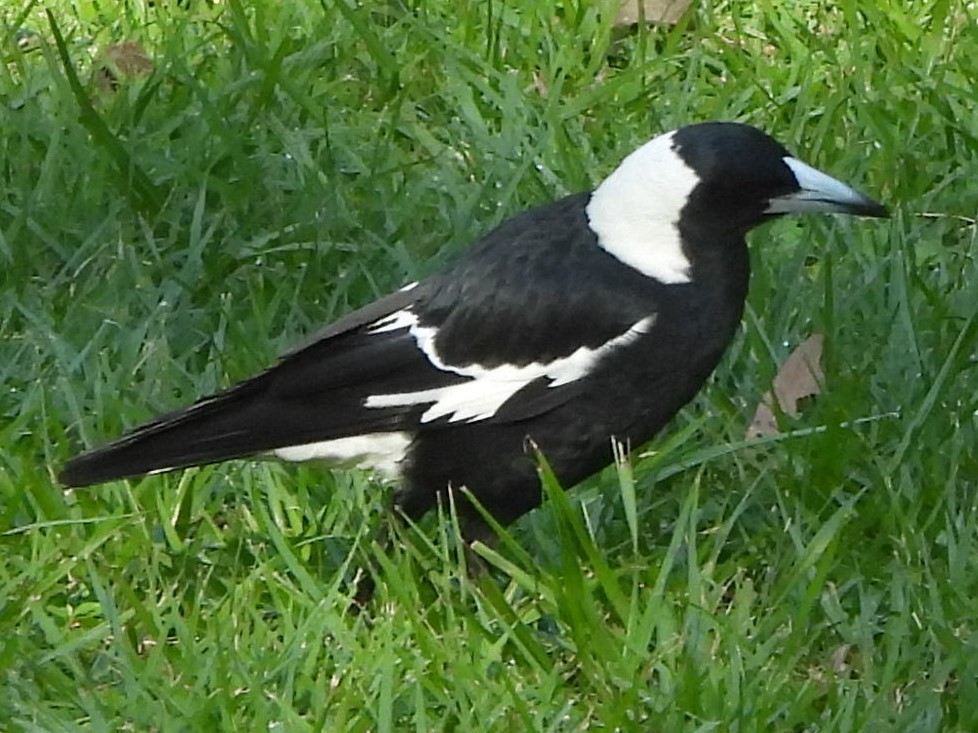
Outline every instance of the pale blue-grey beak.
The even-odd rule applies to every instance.
[[[885,207],[877,202],[838,180],[792,157],[785,157],[784,162],[790,168],[798,183],[800,190],[771,199],[765,213],[776,214],[815,212],[837,212],[870,217],[885,217],[889,215]]]

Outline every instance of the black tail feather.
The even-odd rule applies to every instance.
[[[65,485],[79,487],[107,481],[252,456],[282,448],[371,433],[404,430],[406,425],[416,425],[425,406],[409,404],[381,408],[365,407],[369,395],[394,390],[408,391],[465,378],[434,367],[406,329],[378,334],[356,331],[330,334],[287,357],[271,369],[218,394],[140,426],[115,441],[75,457],[66,464],[58,478]]]
[[[417,409],[412,406],[373,410],[364,408],[362,395],[341,390],[322,394],[282,395],[263,374],[226,391],[165,415],[135,429],[117,440],[77,456],[64,465],[58,480],[66,486],[81,487],[113,480],[248,457],[282,448],[368,433],[403,429],[404,419]]]
[[[137,428],[117,440],[77,456],[65,465],[59,476],[59,481],[66,486],[81,487],[113,480],[245,457],[271,448],[263,446],[260,433],[255,428],[261,424],[259,418],[260,404],[252,404],[235,390],[231,390],[165,415]]]

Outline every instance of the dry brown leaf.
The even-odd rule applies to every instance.
[[[747,431],[747,439],[768,435],[778,435],[779,431],[773,405],[775,399],[781,412],[796,417],[799,413],[798,402],[804,398],[819,395],[824,378],[824,374],[821,367],[821,359],[824,341],[824,334],[814,334],[793,351],[783,363],[773,382],[772,391],[765,394]]]
[[[124,41],[119,43],[109,45],[100,53],[95,66],[95,82],[104,92],[111,92],[117,89],[124,80],[150,76],[155,66],[142,46],[136,41]]]
[[[546,81],[540,73],[539,70],[534,70],[533,75],[533,85],[540,97],[546,99],[549,95],[549,87]]]
[[[622,0],[615,22],[615,26],[630,26],[639,23],[643,17],[646,22],[658,22],[670,24],[677,23],[693,0]]]

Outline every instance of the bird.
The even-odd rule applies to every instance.
[[[499,224],[443,268],[333,322],[254,377],[161,416],[68,461],[58,477],[63,485],[78,487],[230,460],[265,456],[367,468],[393,488],[393,503],[408,519],[417,519],[463,488],[501,525],[507,525],[541,504],[540,454],[563,486],[572,487],[614,461],[615,445],[637,447],[651,440],[704,385],[738,331],[748,291],[750,264],[745,234],[754,227],[792,213],[828,212],[886,218],[885,206],[802,161],[766,133],[745,123],[717,121],[690,124],[656,136],[627,156],[598,186],[524,211]],[[479,508],[465,501],[456,503],[464,540],[490,540],[494,533]]]

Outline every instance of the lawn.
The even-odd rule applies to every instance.
[[[0,730],[313,731],[978,731],[978,152],[978,12],[971,3],[933,0],[698,2],[677,27],[614,28],[614,2],[391,0],[48,2],[18,0],[0,5]],[[752,233],[753,286],[742,332],[708,386],[655,442],[566,494],[544,472],[547,503],[509,529],[497,549],[477,547],[490,571],[470,580],[450,507],[399,534],[389,556],[374,541],[389,490],[364,473],[244,461],[73,491],[57,486],[55,471],[74,452],[255,372],[323,324],[438,267],[508,214],[595,184],[631,149],[658,132],[707,118],[740,120],[766,129],[802,158],[884,201],[894,213],[885,221],[823,217],[780,221]],[[813,333],[825,334],[823,390],[771,438],[744,440],[753,412],[787,355]],[[380,577],[375,604],[359,615],[347,613],[353,568],[366,561]]]

